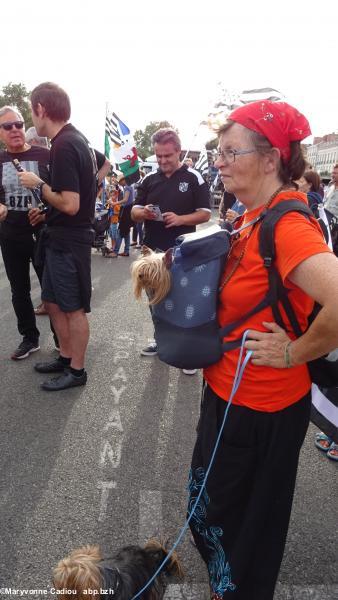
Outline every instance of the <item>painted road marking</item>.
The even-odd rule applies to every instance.
[[[161,492],[155,491],[141,491],[139,501],[139,543],[143,546],[145,542],[153,537],[159,539],[163,536],[162,521],[162,496]]]

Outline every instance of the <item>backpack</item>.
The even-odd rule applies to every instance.
[[[274,238],[275,226],[284,215],[290,212],[297,212],[309,218],[313,215],[311,209],[299,200],[282,201],[273,207],[265,210],[253,221],[242,227],[254,226],[260,221],[259,251],[268,274],[269,285],[267,292],[260,302],[236,321],[220,328],[217,319],[217,313],[219,282],[230,247],[231,232],[224,230],[218,230],[211,233],[209,229],[178,237],[173,252],[173,262],[171,268],[171,288],[167,296],[159,303],[151,307],[159,358],[171,366],[187,369],[204,368],[218,362],[225,352],[241,346],[242,338],[229,342],[223,342],[223,338],[233,330],[246,322],[248,318],[256,314],[266,307],[271,306],[275,322],[286,330],[280,309],[280,302],[283,307],[296,336],[303,335],[298,321],[279,273],[275,266],[276,251]],[[323,357],[308,363],[312,381],[323,387],[338,386],[338,361],[331,361]],[[316,306],[309,320],[313,320],[320,308]]]
[[[202,368],[213,364],[219,360],[223,353],[222,344],[222,338],[217,318],[218,292],[219,282],[230,247],[230,233],[224,229],[211,232],[207,229],[178,237],[173,252],[171,269],[171,289],[165,298],[159,303],[152,306],[152,317],[154,325],[159,359],[173,367],[189,369]]]

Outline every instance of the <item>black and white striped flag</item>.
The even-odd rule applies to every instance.
[[[202,124],[206,124],[213,132],[217,131],[222,124],[224,124],[228,116],[234,109],[249,103],[262,100],[279,101],[284,101],[284,95],[278,90],[268,87],[262,88],[248,89],[241,91],[235,91],[227,89],[220,82],[216,101],[210,113],[209,113],[206,121],[202,121]]]
[[[194,168],[197,170],[204,176],[208,175],[209,168],[208,161],[207,151],[206,150],[202,150]]]
[[[259,88],[255,89],[245,90],[240,93],[239,99],[242,104],[247,104],[253,102],[264,100],[268,100],[273,102],[282,101],[284,97],[282,93],[278,90],[273,88],[267,87],[265,88]]]
[[[107,112],[106,116],[105,127],[105,145],[107,152],[110,146],[109,141],[113,142],[116,146],[120,147],[122,143],[121,136],[118,127],[118,120],[115,114]],[[108,155],[106,152],[106,156]]]

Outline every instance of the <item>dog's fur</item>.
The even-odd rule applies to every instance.
[[[68,556],[60,561],[52,573],[55,590],[77,590],[71,597],[77,600],[131,600],[149,581],[167,555],[167,551],[164,545],[155,540],[150,540],[143,549],[139,546],[128,546],[123,548],[111,558],[103,559],[99,546],[87,545],[75,550]],[[163,598],[166,586],[166,575],[172,575],[182,578],[182,572],[175,551],[156,578],[142,594],[138,600],[159,600]],[[59,600],[69,600],[69,593],[58,593]]]
[[[170,268],[172,261],[172,248],[163,253],[162,252],[156,253],[143,245],[141,256],[131,265],[131,270],[134,294],[137,299],[140,299],[143,290],[146,292],[150,305],[154,305],[162,301],[170,290],[171,284],[171,277]]]

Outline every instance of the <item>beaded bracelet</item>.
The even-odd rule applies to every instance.
[[[290,340],[285,344],[284,351],[284,359],[286,367],[287,368],[291,368],[292,366],[291,362],[291,358],[289,350],[292,340]]]

